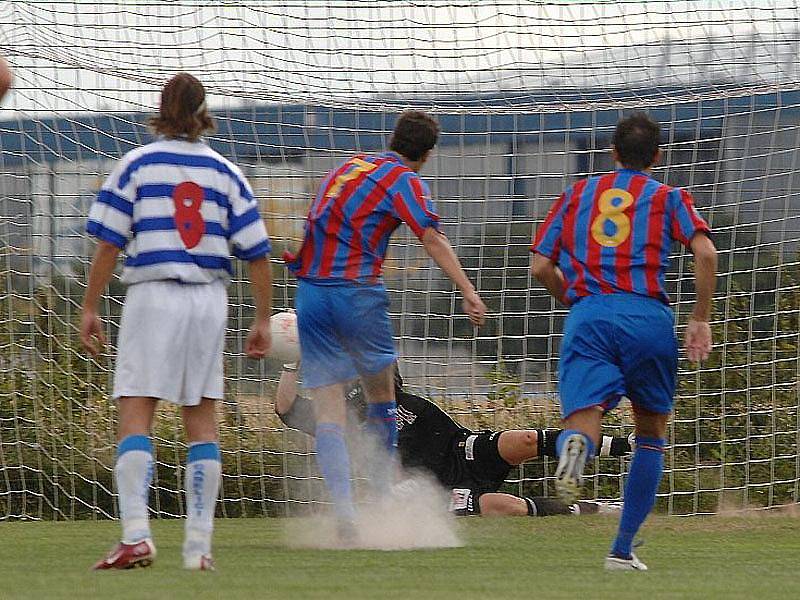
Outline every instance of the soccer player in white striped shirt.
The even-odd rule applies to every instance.
[[[245,351],[251,358],[263,358],[270,348],[271,274],[268,260],[270,242],[251,189],[240,170],[205,144],[200,137],[215,126],[205,106],[205,89],[191,74],[179,73],[162,90],[160,114],[150,122],[160,139],[126,154],[110,174],[91,209],[86,231],[98,239],[83,305],[80,338],[89,352],[96,355],[105,341],[97,303],[111,278],[120,250],[127,254],[121,279],[128,286],[118,338],[113,395],[119,406],[118,450],[115,471],[123,533],[119,546],[95,565],[95,569],[118,569],[150,565],[156,553],[151,537],[148,516],[148,497],[153,468],[151,427],[158,399],[180,404],[189,446],[185,479],[187,516],[183,556],[186,569],[212,570],[211,543],[215,505],[222,473],[214,401],[223,398],[223,351],[227,317],[227,288],[232,270],[231,254],[248,262],[257,312],[246,342]]]

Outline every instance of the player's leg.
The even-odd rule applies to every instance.
[[[669,414],[654,413],[634,404],[633,408],[636,427],[636,448],[625,487],[625,500],[617,534],[612,546],[610,558],[625,561],[633,561],[632,547],[634,538],[655,504],[657,490],[663,473],[663,459],[665,438]]]
[[[221,479],[222,468],[216,417],[216,401],[224,398],[223,355],[227,322],[227,291],[221,281],[206,285],[183,286],[179,292],[183,296],[184,310],[191,313],[185,326],[173,342],[173,354],[182,357],[183,371],[174,375],[182,381],[180,391],[172,400],[181,406],[181,414],[188,444],[185,480],[186,516],[183,550],[184,567],[193,570],[214,570],[211,552],[214,517]]]
[[[633,409],[636,428],[635,451],[625,488],[625,500],[618,533],[606,562],[606,568],[614,570],[646,570],[645,566],[632,554],[633,539],[654,505],[658,486],[663,472],[663,452],[668,419],[672,409],[676,381],[678,352],[672,312],[668,307],[654,300],[641,299],[621,306],[617,315],[619,325],[617,335],[621,347],[627,388]]]
[[[618,365],[614,340],[614,321],[609,316],[608,297],[595,296],[583,299],[571,309],[566,321],[559,365],[559,393],[565,430],[557,437],[556,450],[559,456],[559,464],[556,471],[556,488],[559,498],[567,504],[572,504],[579,495],[585,465],[588,459],[595,456],[595,449],[599,441],[602,413],[617,403],[625,391],[623,373]]]
[[[157,399],[173,398],[177,389],[175,384],[172,342],[185,317],[184,310],[169,284],[162,282],[144,282],[128,288],[123,309],[117,345],[112,397],[118,400],[119,414],[118,448],[114,474],[118,492],[123,539],[119,547],[96,565],[96,569],[115,569],[150,564],[156,552],[150,539],[148,513],[148,498],[153,469],[153,449],[150,435]]]
[[[497,444],[499,454],[501,458],[511,465],[518,465],[526,461],[540,456],[541,449],[541,445],[543,438],[541,430],[507,430],[500,433]]]
[[[393,453],[397,444],[396,400],[394,382],[395,364],[393,362],[377,373],[362,375],[361,379],[367,402],[367,429],[380,443],[387,452]]]
[[[525,516],[530,514],[529,506],[525,499],[510,494],[493,492],[481,494],[478,500],[481,516]]]
[[[199,570],[213,570],[213,562],[211,558],[211,548],[216,502],[218,497],[221,477],[221,455],[218,440],[218,431],[215,412],[216,400],[204,397],[197,406],[182,406],[182,418],[188,442],[188,449],[185,480],[186,504],[186,512],[185,535],[183,547],[184,568]]]
[[[118,403],[119,411],[119,425],[117,458],[114,471],[119,496],[120,518],[123,529],[123,543],[132,544],[151,537],[148,514],[148,499],[153,470],[153,451],[150,434],[157,401],[155,398],[130,397],[120,399]]]
[[[356,516],[352,493],[350,459],[345,435],[346,421],[346,408],[342,384],[337,383],[309,390],[314,404],[317,423],[315,437],[315,447],[317,463],[333,502],[337,517],[341,523],[352,523]]]
[[[557,499],[533,496],[529,497],[521,497],[504,493],[485,493],[480,495],[478,504],[481,516],[521,516],[542,517],[564,515],[574,516],[598,514],[614,514],[619,512],[619,505],[614,503],[590,501],[580,501],[572,505],[568,505]]]
[[[372,439],[374,446],[370,462],[370,480],[374,492],[379,495],[387,494],[390,490],[395,468],[395,457],[397,442],[397,411],[394,382],[395,366],[397,355],[395,351],[391,324],[388,314],[389,300],[387,292],[382,285],[350,287],[347,292],[336,297],[337,309],[334,313],[338,316],[337,327],[342,345],[347,349],[361,378],[367,402],[367,422],[366,429]]]
[[[357,374],[350,358],[341,344],[336,329],[336,320],[334,300],[348,286],[319,286],[300,279],[296,299],[297,320],[301,355],[301,367],[303,383],[314,403],[317,422],[315,437],[316,461],[334,505],[343,541],[349,542],[353,536],[352,524],[356,515],[350,478],[350,458],[345,437],[346,413],[342,383],[356,378]]]
[[[481,494],[478,501],[481,516],[527,516],[538,517],[573,514],[573,510],[566,504],[556,499],[540,497],[521,497],[509,494],[493,492]]]
[[[153,471],[153,450],[150,436],[157,400],[153,398],[139,397],[123,397],[118,400],[119,419],[117,455],[114,470],[114,477],[119,498],[120,521],[122,526],[122,542],[110,553],[93,567],[97,570],[127,568],[139,566],[149,566],[156,553],[151,537],[148,510],[148,500]]]
[[[565,428],[559,435],[556,441],[556,451],[559,457],[559,463],[555,473],[557,494],[562,501],[571,505],[579,495],[582,484],[583,474],[586,462],[596,454],[596,449],[600,436],[603,409],[599,406],[592,406],[572,413],[564,420]]]
[[[619,457],[632,453],[632,442],[634,438],[634,433],[627,437],[602,435],[601,434],[598,446],[596,450],[596,456],[601,457]],[[543,430],[535,430],[537,434],[537,457],[543,457],[558,458],[558,453],[556,449],[556,441],[564,430],[552,429],[545,429]]]

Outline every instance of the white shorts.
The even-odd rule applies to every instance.
[[[183,284],[176,281],[148,281],[129,286],[124,305],[119,333],[114,379],[113,397],[153,397],[186,406],[198,405],[202,398],[223,399],[223,355],[228,307],[226,286],[222,281],[206,284]]]

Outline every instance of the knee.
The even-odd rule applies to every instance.
[[[666,436],[669,414],[662,414],[649,411],[633,403],[636,436],[664,439]]]
[[[534,430],[525,430],[521,440],[524,447],[525,447],[526,451],[536,453],[538,446],[538,433]]]
[[[637,437],[643,437],[661,439],[665,439],[665,430],[659,427],[649,425],[636,426],[636,433]]]

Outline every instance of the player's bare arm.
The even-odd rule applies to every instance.
[[[263,358],[269,354],[271,344],[269,319],[272,305],[272,280],[271,267],[267,256],[248,262],[249,273],[256,306],[256,314],[245,344],[245,352],[250,358],[259,359]]]
[[[0,101],[2,99],[11,87],[13,82],[13,77],[12,72],[6,60],[2,57],[0,57]]]
[[[709,322],[711,315],[714,290],[716,286],[717,252],[712,240],[706,234],[700,233],[692,238],[690,247],[694,255],[695,263],[695,274],[696,302],[685,333],[685,347],[690,360],[696,362],[707,359],[712,347],[712,335]]]
[[[565,287],[563,274],[554,262],[549,258],[537,253],[533,257],[531,269],[533,276],[547,289],[550,294],[560,302],[564,302]]]
[[[120,249],[107,241],[99,240],[91,264],[87,286],[83,301],[80,331],[80,339],[84,347],[91,355],[95,356],[100,352],[106,341],[98,311],[99,301],[113,275]]]
[[[460,291],[463,299],[463,309],[474,325],[483,325],[485,321],[486,306],[464,272],[462,266],[447,237],[432,226],[425,230],[421,240],[427,253],[447,275]]]

